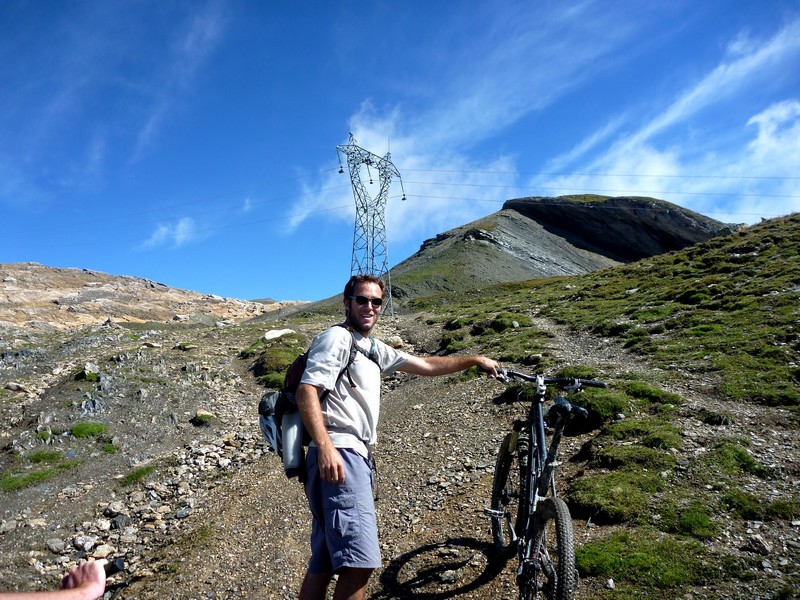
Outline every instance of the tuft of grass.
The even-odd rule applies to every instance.
[[[216,416],[210,413],[206,412],[195,414],[190,421],[194,426],[202,427],[210,425],[214,421],[216,420]]]
[[[627,411],[630,403],[627,397],[622,391],[614,389],[599,389],[594,388],[587,389],[574,401],[580,406],[587,409],[592,413],[598,416],[601,421],[606,422]]]
[[[702,499],[679,493],[673,493],[666,496],[656,508],[661,518],[658,524],[659,528],[666,532],[691,537],[702,540],[712,539],[718,531],[719,527],[712,517],[717,512],[716,507],[709,507],[707,498]]]
[[[733,440],[723,440],[707,454],[705,461],[708,468],[719,476],[730,478],[734,478],[742,473],[755,475],[764,479],[771,475],[771,470],[757,462],[741,444]]]
[[[679,405],[683,403],[683,399],[679,395],[656,388],[643,382],[633,381],[625,385],[625,390],[628,395],[634,398],[657,404],[668,404]]]
[[[603,436],[620,441],[636,441],[649,448],[655,448],[664,450],[672,448],[681,448],[682,441],[679,429],[667,421],[653,417],[641,419],[627,419],[613,423],[607,426],[603,432]]]
[[[735,421],[734,417],[730,414],[726,412],[719,413],[702,407],[698,412],[699,419],[705,424],[715,426],[721,426],[733,424]]]
[[[723,504],[741,518],[751,520],[772,521],[778,519],[790,520],[800,516],[800,501],[796,499],[780,499],[771,501],[765,498],[736,489],[730,489],[723,495]]]
[[[3,474],[0,478],[0,489],[4,492],[11,492],[26,488],[30,486],[53,477],[58,473],[55,469],[44,469],[22,474]]]
[[[74,425],[70,430],[72,435],[77,438],[82,438],[95,437],[104,434],[106,430],[106,425],[98,422],[85,422]]]
[[[64,454],[60,451],[56,450],[40,450],[30,454],[27,458],[30,462],[36,464],[41,463],[54,464],[59,462],[64,458]]]
[[[7,471],[0,474],[0,491],[11,492],[26,488],[54,477],[60,473],[71,469],[79,465],[82,461],[78,459],[65,459],[63,453],[53,450],[40,450],[28,456],[27,461],[33,465],[45,464],[49,467],[36,469],[21,473]]]
[[[630,468],[640,468],[658,471],[672,470],[676,463],[675,457],[662,451],[638,445],[622,445],[620,446],[611,446],[600,451],[597,456],[598,461],[601,466],[611,469]]]
[[[144,480],[155,472],[155,465],[148,465],[146,466],[135,469],[120,479],[119,484],[124,487],[131,486]]]
[[[306,345],[306,338],[299,334],[288,334],[272,340],[265,340],[261,338],[239,353],[239,357],[245,359],[255,359],[251,367],[252,372],[260,384],[271,389],[279,389],[283,384],[286,371],[297,356],[305,351]]]
[[[556,376],[569,378],[590,379],[598,378],[598,372],[596,368],[583,365],[571,365],[563,367],[557,372]]]

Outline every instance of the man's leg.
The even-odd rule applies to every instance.
[[[339,574],[338,579],[333,596],[334,600],[364,600],[366,588],[373,569],[348,567],[341,570]]]
[[[332,573],[315,573],[307,572],[302,584],[299,596],[300,600],[325,600],[328,586],[332,577]]]
[[[331,578],[330,572],[334,570],[339,573],[334,592],[335,600],[360,600],[364,598],[368,581],[374,569],[382,564],[377,535],[377,522],[372,494],[372,471],[366,460],[356,452],[348,449],[340,450],[345,463],[346,483],[342,486],[321,481],[318,471],[316,448],[311,447],[307,456],[308,478],[306,485],[306,493],[313,513],[311,542],[312,552],[309,569],[301,589],[301,600],[322,600]]]

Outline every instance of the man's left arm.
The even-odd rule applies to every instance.
[[[429,357],[409,356],[407,361],[397,370],[423,376],[435,376],[451,374],[476,366],[489,373],[490,377],[496,377],[500,366],[495,360],[482,356],[465,356],[443,357],[435,356]]]

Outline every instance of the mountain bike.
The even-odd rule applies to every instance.
[[[504,438],[498,454],[492,485],[491,507],[484,510],[491,519],[493,539],[496,547],[505,558],[509,558],[516,552],[518,558],[517,581],[520,600],[538,599],[540,593],[553,600],[566,600],[574,598],[578,584],[578,575],[575,565],[572,520],[566,503],[557,496],[554,473],[558,466],[557,451],[568,421],[574,416],[586,417],[589,411],[571,403],[561,394],[544,410],[548,385],[570,393],[578,392],[582,387],[607,387],[602,381],[561,377],[547,378],[542,375],[530,375],[510,370],[501,370],[498,380],[505,381],[516,379],[526,382],[515,399],[531,403],[527,418],[515,420],[511,431]],[[548,427],[551,431],[549,445],[545,434]]]

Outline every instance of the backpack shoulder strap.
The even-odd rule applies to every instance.
[[[355,338],[353,338],[353,346],[356,352],[360,353],[366,357],[380,368],[379,357],[378,359],[376,344],[374,339],[370,337],[371,347],[369,352],[363,349],[355,343]]]
[[[357,387],[350,374],[349,367],[354,361],[358,353],[362,354],[374,363],[380,370],[380,365],[377,353],[375,340],[369,336],[371,343],[371,350],[368,352],[360,347],[358,345],[355,337],[355,333],[353,329],[345,324],[338,324],[342,327],[346,328],[351,334],[351,345],[348,360],[345,366],[342,370],[337,378],[337,382],[347,372],[348,381],[353,388]]]

